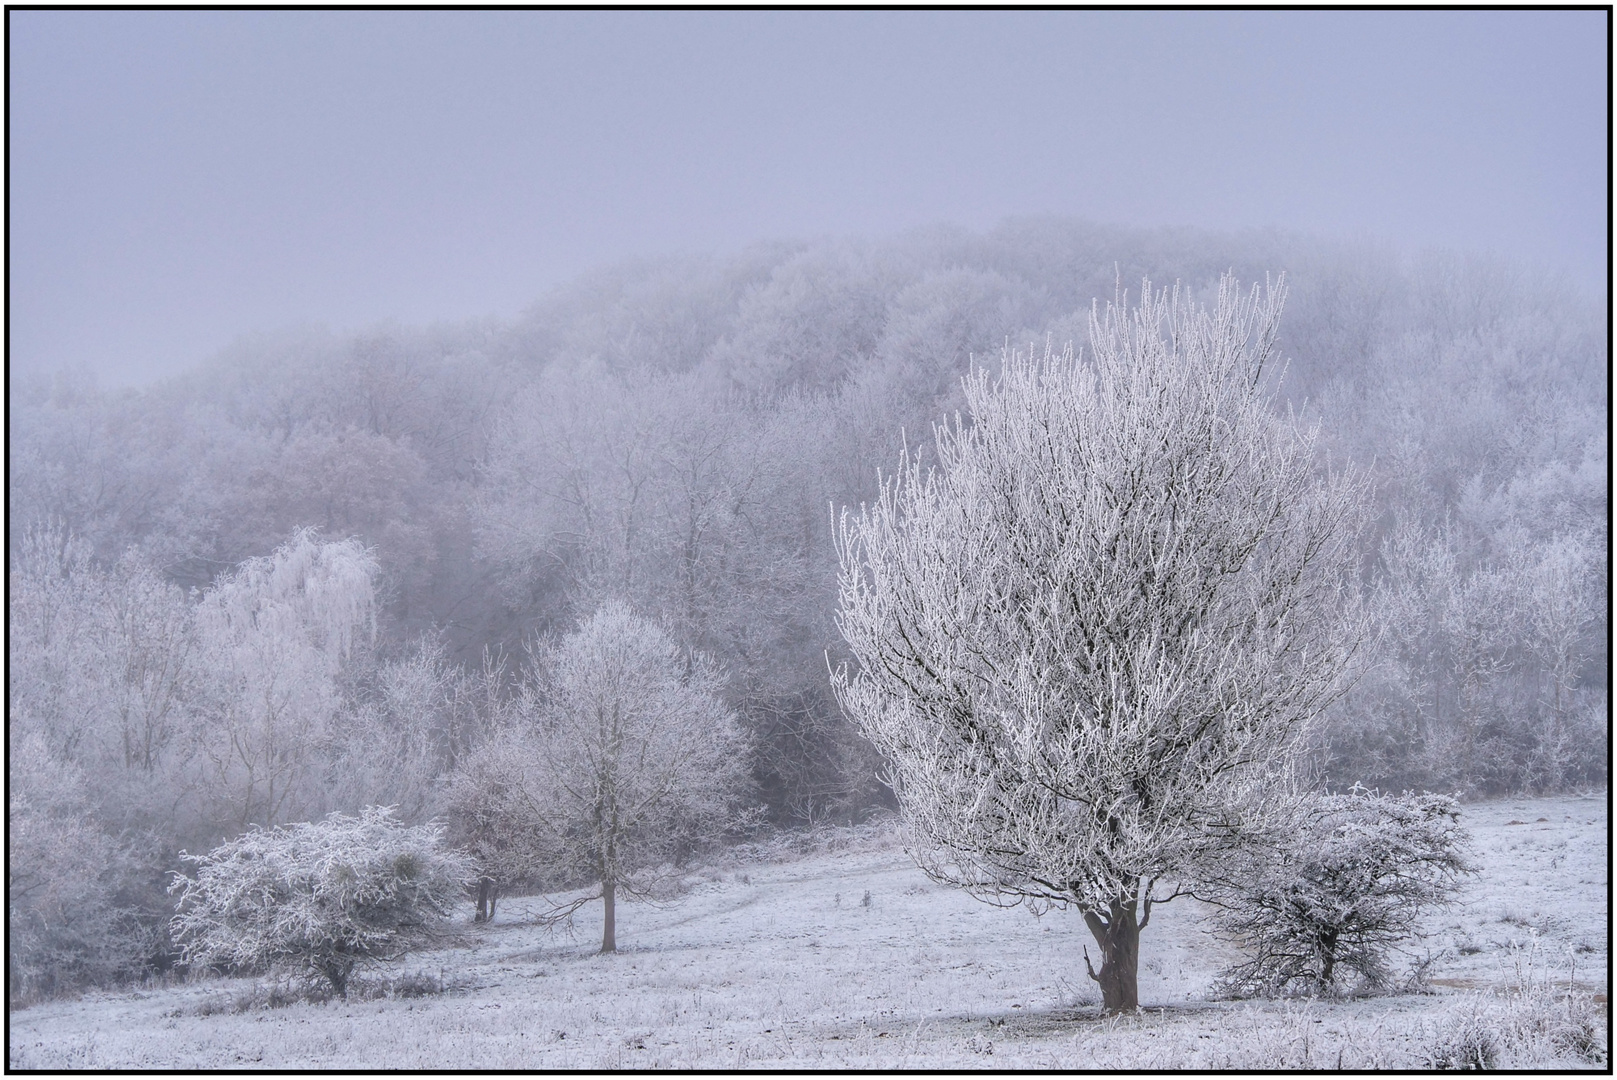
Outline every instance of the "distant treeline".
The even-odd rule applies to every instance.
[[[933,424],[963,407],[960,379],[973,363],[995,369],[1004,349],[1087,344],[1090,305],[1150,279],[1206,300],[1227,269],[1247,281],[1285,272],[1291,295],[1282,322],[1283,400],[1319,425],[1333,463],[1371,473],[1378,516],[1362,552],[1362,589],[1381,629],[1356,684],[1315,737],[1321,783],[1491,793],[1604,784],[1608,725],[1608,311],[1565,285],[1505,264],[1277,234],[1130,230],[1031,218],[982,234],[936,229],[881,242],[768,243],[727,258],[652,261],[599,272],[543,298],[516,322],[251,338],[194,372],[139,390],[104,391],[74,373],[11,384],[8,543],[12,914],[64,910],[105,928],[119,921],[161,962],[162,879],[181,847],[199,850],[243,828],[383,804],[416,821],[442,812],[444,781],[517,708],[535,643],[569,630],[611,598],[660,623],[691,659],[711,658],[750,741],[752,794],[778,825],[855,818],[889,802],[875,755],[838,712],[826,671],[846,656],[835,626],[834,511],[870,498],[905,446],[927,448]],[[224,612],[271,556],[372,577],[375,601],[302,611],[297,649],[248,658]],[[228,638],[237,664],[298,673],[296,739],[259,752],[279,786],[267,803],[225,733],[249,675],[221,690],[219,651]],[[129,947],[53,939],[35,982],[97,979],[131,964]]]

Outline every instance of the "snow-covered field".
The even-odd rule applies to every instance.
[[[692,879],[687,893],[665,906],[619,905],[616,955],[598,956],[599,905],[578,920],[576,936],[543,933],[523,918],[533,900],[510,899],[491,926],[472,926],[469,905],[450,942],[370,973],[371,983],[416,979],[445,986],[441,994],[239,1009],[263,985],[242,978],[44,1003],[10,1013],[9,1062],[13,1069],[529,1068],[1391,1068],[1428,1066],[1444,1049],[1491,1041],[1497,1066],[1604,1068],[1608,1044],[1608,796],[1489,801],[1464,807],[1483,869],[1455,907],[1432,918],[1430,991],[1345,1002],[1232,1002],[1207,1000],[1212,978],[1231,956],[1199,929],[1194,901],[1158,907],[1141,939],[1140,1015],[1103,1019],[1082,962],[1089,935],[1076,914],[997,909],[930,882],[907,860],[891,831],[828,842],[815,851],[760,861],[729,860]]]

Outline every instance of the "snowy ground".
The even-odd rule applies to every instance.
[[[534,901],[511,899],[492,926],[456,925],[455,941],[372,974],[378,981],[423,974],[449,988],[430,996],[236,1009],[263,985],[242,978],[44,1003],[10,1013],[9,1064],[33,1069],[654,1068],[1419,1068],[1445,1047],[1492,1040],[1497,1065],[1595,1069],[1608,1045],[1608,796],[1482,802],[1464,808],[1484,868],[1457,906],[1432,920],[1433,991],[1343,1003],[1206,1001],[1213,975],[1231,956],[1199,930],[1195,904],[1181,900],[1157,909],[1142,939],[1139,1016],[1103,1020],[1082,965],[1088,934],[1076,914],[997,909],[926,881],[887,834],[848,841],[837,849],[767,862],[730,861],[693,881],[688,892],[667,906],[620,905],[617,955],[598,957],[599,913],[579,919],[576,938],[536,930],[522,917]]]

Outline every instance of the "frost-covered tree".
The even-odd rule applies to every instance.
[[[391,817],[390,808],[370,807],[357,818],[333,814],[321,822],[252,830],[204,855],[182,856],[197,867],[194,877],[176,873],[170,891],[178,894],[179,913],[173,919],[174,936],[183,944],[183,960],[192,966],[215,965],[248,970],[286,965],[306,975],[326,979],[340,996],[346,997],[348,979],[357,963],[393,957],[453,909],[470,879],[468,860],[459,853],[439,849],[443,828],[437,823],[407,828]]]
[[[55,752],[97,773],[97,786],[117,789],[116,802],[129,814],[123,824],[148,826],[138,815],[152,799],[167,800],[168,791],[154,795],[144,789],[164,785],[166,772],[182,754],[194,682],[191,614],[183,595],[132,551],[110,568],[96,563],[87,543],[57,523],[25,528],[9,576],[9,705],[13,722],[36,732]]]
[[[1606,772],[1605,688],[1593,677],[1602,605],[1594,542],[1576,533],[1537,541],[1507,529],[1489,559],[1467,554],[1462,527],[1453,521],[1431,529],[1400,520],[1382,544],[1368,604],[1379,631],[1376,664],[1336,711],[1328,728],[1324,768],[1334,779],[1428,787],[1470,786],[1491,793],[1529,788],[1543,791],[1603,782]]]
[[[424,636],[404,655],[379,664],[363,693],[353,694],[336,723],[329,784],[335,808],[352,809],[367,805],[392,805],[401,820],[413,824],[429,816],[437,779],[451,764],[456,742],[467,733],[459,729],[470,726],[466,698],[471,680],[445,658],[440,640]]]
[[[186,782],[198,706],[191,612],[183,594],[131,551],[109,568],[93,559],[89,545],[58,523],[22,528],[8,576],[8,885],[13,975],[24,993],[140,974],[141,964],[161,951],[152,930],[169,916],[160,866],[200,825]]]
[[[468,753],[444,780],[440,800],[450,824],[450,841],[472,857],[479,876],[479,908],[475,920],[480,922],[489,917],[485,903],[488,892],[512,888],[551,885],[555,878],[542,864],[542,855],[523,789],[523,773],[532,749],[515,723]]]
[[[388,438],[373,431],[338,428],[334,430],[302,430],[277,445],[248,472],[220,532],[228,559],[278,546],[296,526],[317,526],[326,536],[355,537],[370,546],[392,588],[396,618],[411,619],[412,598],[426,593],[424,575],[434,556],[432,534],[443,506],[426,494],[426,464],[405,441]]]
[[[768,279],[740,296],[731,332],[711,350],[711,360],[739,386],[753,392],[777,393],[789,387],[829,387],[867,358],[886,321],[888,301],[914,271],[905,252],[834,241],[792,254],[774,265]]]
[[[109,833],[97,816],[85,772],[72,762],[53,755],[39,733],[14,726],[8,731],[7,922],[8,981],[17,998],[136,975],[155,947],[157,939],[130,896],[140,877],[136,852],[126,841]]]
[[[613,601],[539,656],[540,683],[530,688],[529,716],[467,760],[453,799],[462,814],[478,819],[489,845],[553,884],[599,883],[599,890],[559,908],[554,917],[564,917],[595,898],[604,901],[603,952],[615,951],[615,900],[643,895],[655,882],[655,871],[732,823],[749,762],[735,716],[718,698],[719,677],[703,662],[688,663],[665,631]]]
[[[1540,548],[1524,574],[1527,611],[1529,615],[1528,651],[1538,691],[1539,719],[1528,769],[1528,782],[1544,791],[1575,783],[1598,783],[1608,779],[1609,703],[1596,678],[1580,678],[1590,667],[1594,628],[1603,624],[1602,594],[1594,567],[1597,547],[1579,535],[1560,536]]]
[[[508,594],[519,601],[532,596],[550,578],[558,579],[575,611],[587,613],[609,596],[634,596],[639,609],[657,617],[685,646],[706,651],[727,646],[754,583],[746,545],[765,511],[756,499],[763,463],[755,432],[757,422],[739,399],[701,372],[672,375],[650,370],[614,372],[593,364],[549,372],[506,411],[500,426],[501,439],[484,467],[485,489],[479,506],[481,551],[503,570]]]
[[[1264,787],[1286,772],[1305,727],[1338,693],[1360,632],[1348,588],[1363,491],[1356,479],[1319,472],[1312,432],[1276,415],[1266,375],[1283,292],[1245,295],[1226,278],[1211,312],[1145,286],[1138,309],[1092,316],[1093,362],[1047,352],[1042,361],[1011,354],[994,384],[980,370],[965,383],[971,419],[937,431],[937,468],[926,470],[909,454],[876,503],[842,517],[839,625],[859,666],[833,675],[840,701],[885,756],[919,864],[930,876],[997,902],[1076,906],[1100,946],[1102,999],[1109,1012],[1136,1008],[1139,933],[1149,919],[1159,880],[1181,878],[1242,805],[1255,814]]]
[[[204,653],[214,670],[219,713],[202,737],[203,783],[217,805],[217,814],[234,822],[235,828],[286,821],[316,799],[314,760],[329,738],[340,702],[337,677],[359,631],[374,624],[376,562],[371,552],[355,540],[321,541],[313,529],[304,528],[269,556],[248,560],[221,579],[201,600],[197,615]]]
[[[1248,959],[1222,974],[1222,985],[1231,994],[1327,993],[1351,988],[1350,978],[1363,990],[1384,989],[1391,981],[1393,953],[1416,936],[1418,916],[1453,899],[1463,876],[1476,870],[1469,858],[1469,834],[1459,823],[1460,811],[1451,796],[1427,794],[1382,795],[1357,786],[1342,794],[1317,796],[1304,800],[1295,816],[1208,859],[1194,895],[1218,906],[1213,931],[1247,951]]]

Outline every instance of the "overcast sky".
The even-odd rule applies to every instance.
[[[142,381],[199,363],[244,333],[317,323],[340,330],[392,319],[408,324],[516,313],[550,287],[605,263],[676,252],[729,251],[765,238],[887,234],[937,221],[984,229],[1011,215],[1052,212],[1112,223],[1267,226],[1492,252],[1565,271],[1583,289],[1605,290],[1607,250],[1607,17],[1606,12],[308,12],[10,11],[9,16],[9,356],[16,369],[87,365],[111,384]]]

